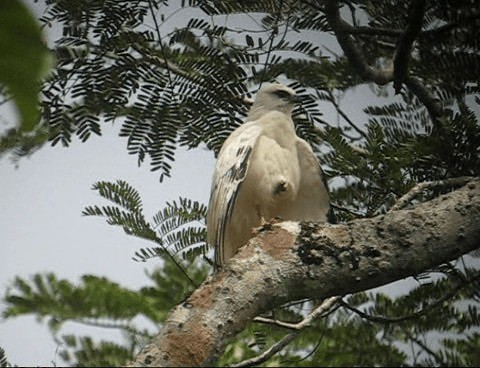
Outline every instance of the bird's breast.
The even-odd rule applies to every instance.
[[[300,174],[298,159],[295,147],[281,147],[276,140],[263,136],[258,141],[252,154],[252,158],[243,184],[245,191],[249,192],[252,203],[255,207],[260,209],[262,215],[266,218],[278,216],[271,213],[280,203],[293,200],[297,195],[299,186]]]

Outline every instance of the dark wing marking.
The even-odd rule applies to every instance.
[[[255,122],[250,122],[243,125],[231,134],[225,143],[220,152],[215,169],[212,188],[210,197],[207,224],[208,242],[215,247],[215,263],[218,265],[223,263],[224,257],[225,235],[227,226],[235,209],[236,200],[238,196],[242,183],[246,176],[252,151],[261,132],[261,127]]]

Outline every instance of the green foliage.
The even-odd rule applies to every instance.
[[[157,237],[154,231],[146,220],[143,214],[143,208],[139,193],[125,181],[118,180],[116,183],[104,182],[98,182],[93,185],[92,189],[97,191],[100,196],[115,204],[115,206],[90,206],[85,208],[82,214],[86,216],[96,216],[105,217],[108,224],[122,226],[126,234],[133,235],[149,240],[156,241],[160,241]]]
[[[47,69],[48,57],[47,49],[43,42],[40,27],[26,6],[20,0],[5,0],[0,3],[0,53],[2,57],[0,61],[0,84],[7,89],[9,95],[13,100],[19,112],[20,118],[19,131],[24,132],[31,131],[37,125],[39,117],[38,101],[39,81]],[[21,32],[18,31],[18,24],[22,25]]]
[[[199,255],[204,255],[207,248],[205,241],[206,237],[205,219],[207,210],[205,206],[197,202],[182,198],[178,202],[167,203],[165,208],[154,216],[152,224],[147,221],[143,213],[143,207],[140,195],[134,188],[124,181],[118,179],[115,183],[107,182],[96,182],[93,187],[101,197],[115,204],[114,206],[87,206],[81,214],[88,216],[94,216],[105,217],[108,224],[121,226],[126,234],[154,242],[157,246],[148,248],[143,248],[135,253],[134,260],[145,262],[148,258],[159,257],[176,265],[186,278],[195,286],[197,285],[189,276],[177,259],[176,255],[181,254],[183,258],[193,260]]]
[[[204,205],[186,198],[179,198],[179,201],[167,202],[165,208],[157,213],[153,218],[153,223],[154,227],[169,249],[173,248],[174,253],[182,252],[182,255],[192,260],[198,256],[206,254],[206,233],[205,220],[208,208]],[[147,259],[142,258],[143,262]]]
[[[0,367],[8,367],[11,365],[8,362],[5,351],[0,346]]]
[[[41,126],[40,121],[39,96],[41,79],[52,66],[52,57],[43,40],[43,36],[38,22],[21,0],[5,0],[0,3],[0,95],[4,97],[0,104],[10,103],[15,106],[18,113],[18,121],[15,126],[1,133],[0,138],[0,157],[6,152],[11,152],[18,157],[26,155],[44,144],[48,138],[48,130]],[[21,24],[21,32],[17,26]]]
[[[478,366],[480,362],[475,346],[479,346],[477,329],[480,321],[480,310],[478,300],[480,273],[478,269],[465,268],[462,270],[445,264],[443,277],[424,277],[423,281],[406,295],[394,299],[384,294],[369,294],[369,300],[363,302],[362,313],[353,318],[363,318],[381,327],[381,341],[399,343],[411,344],[411,355],[414,359],[415,364],[425,366]]]
[[[92,189],[98,192],[101,197],[113,203],[115,206],[89,206],[84,209],[83,215],[105,217],[108,224],[121,226],[127,234],[151,241],[158,245],[153,248],[144,248],[135,253],[135,260],[144,261],[153,257],[165,257],[173,259],[173,255],[182,254],[183,258],[193,259],[206,252],[206,231],[205,226],[206,206],[197,202],[180,197],[178,202],[167,203],[165,208],[154,215],[151,223],[145,219],[142,202],[138,191],[124,181],[119,180],[114,183],[110,182],[98,182],[94,184]]]
[[[137,290],[132,290],[121,286],[103,277],[84,275],[78,285],[63,279],[59,279],[53,274],[36,274],[29,280],[17,277],[5,295],[4,300],[6,307],[2,314],[3,319],[33,314],[40,320],[46,319],[51,332],[59,342],[59,355],[68,362],[78,366],[121,365],[152,337],[152,326],[158,328],[165,319],[171,308],[186,298],[188,290],[192,288],[191,281],[178,271],[177,265],[167,262],[165,266],[147,274],[150,285]],[[98,343],[87,337],[79,338],[72,334],[62,335],[62,329],[68,321],[83,325],[122,331],[128,349],[117,343],[103,341]],[[194,266],[189,262],[183,262],[182,267],[192,269],[190,276],[193,281],[198,284],[205,278],[209,269],[204,266]],[[149,322],[150,329],[138,321],[140,315]]]
[[[376,337],[381,333],[382,327],[366,323],[357,318],[353,318],[344,310],[339,310],[325,319],[317,320],[307,329],[303,330],[297,338],[273,358],[268,363],[275,366],[293,366],[298,367],[307,366],[372,366],[376,364],[382,366],[401,366],[406,360],[406,354],[401,351],[387,340],[382,341]],[[256,323],[251,323],[227,348],[225,353],[219,362],[219,366],[226,366],[242,360],[254,357],[280,339],[285,335],[286,330],[280,327]],[[312,303],[308,302],[286,309],[279,309],[272,312],[276,320],[298,322],[304,317],[305,311],[311,309]]]
[[[106,342],[95,343],[90,337],[86,337],[78,338],[72,335],[63,336],[63,342],[69,349],[74,351],[73,355],[66,350],[60,353],[60,357],[66,362],[75,367],[83,367],[87,366],[92,367],[121,366],[132,357],[133,351],[114,343]]]
[[[93,319],[110,318],[114,320],[131,319],[140,313],[153,321],[159,321],[158,313],[152,306],[152,300],[136,292],[124,288],[119,285],[104,278],[91,275],[83,275],[80,285],[75,285],[66,280],[58,280],[52,273],[43,275],[35,274],[30,282],[17,277],[14,281],[12,287],[14,291],[8,291],[4,300],[11,305],[2,313],[5,318],[28,314],[34,312],[40,318],[47,318],[49,326],[55,333],[66,320],[79,318],[84,319]]]
[[[295,89],[302,102],[293,112],[298,134],[309,141],[317,154],[331,185],[331,196],[340,222],[384,213],[416,183],[465,175],[480,176],[479,71],[480,10],[474,0],[426,2],[422,28],[414,44],[408,66],[408,76],[419,82],[420,88],[403,86],[395,97],[390,86],[379,86],[360,78],[345,55],[338,54],[323,2],[198,0],[175,2],[152,0],[134,1],[46,1],[42,24],[61,28],[63,32],[52,47],[59,64],[42,84],[42,130],[19,143],[15,134],[6,135],[0,150],[12,149],[15,155],[24,155],[35,149],[47,134],[52,144],[69,145],[74,138],[83,141],[102,133],[102,124],[121,124],[120,134],[126,141],[127,150],[164,177],[169,176],[178,145],[193,148],[203,146],[217,152],[230,132],[242,123],[250,104],[249,100],[260,84],[272,80],[283,80]],[[62,343],[61,358],[73,365],[123,365],[153,334],[133,321],[140,314],[159,327],[172,307],[181,301],[207,275],[208,267],[199,258],[207,252],[205,241],[205,205],[185,198],[168,203],[148,221],[144,213],[140,193],[125,181],[112,182],[98,181],[93,188],[108,204],[88,206],[82,214],[105,218],[108,224],[122,227],[127,234],[154,243],[135,252],[134,261],[161,260],[161,267],[147,276],[153,285],[137,290],[129,290],[98,276],[84,276],[78,286],[49,274],[35,276],[29,281],[17,278],[6,296],[5,318],[30,314],[46,320],[56,338]],[[419,285],[404,296],[394,298],[381,293],[359,293],[345,298],[341,308],[310,326],[264,365],[321,366],[479,365],[479,268],[455,264],[439,266],[432,275],[418,275]],[[407,25],[409,2],[357,0],[337,2],[352,27],[350,36],[370,67],[389,67],[400,37]],[[218,364],[225,365],[258,355],[288,333],[281,327],[252,323],[228,345]],[[124,345],[72,335],[60,335],[66,321],[116,328],[124,332]],[[273,311],[274,318],[294,323],[300,321],[312,307],[312,300]],[[365,117],[348,115],[341,96],[357,91]],[[435,188],[422,192],[416,201],[431,198],[451,188]],[[327,108],[336,112],[337,119],[322,114]],[[362,97],[368,83],[371,96]]]

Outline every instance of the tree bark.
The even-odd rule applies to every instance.
[[[458,189],[410,209],[394,211],[373,218],[357,220],[338,225],[310,223],[282,222],[266,226],[257,233],[222,270],[211,276],[184,302],[172,310],[160,334],[138,354],[131,364],[135,366],[197,366],[213,364],[223,351],[229,339],[244,329],[247,323],[263,312],[289,301],[307,298],[319,299],[365,290],[417,274],[442,263],[452,260],[480,246],[480,179],[475,179]]]

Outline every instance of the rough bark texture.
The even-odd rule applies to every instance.
[[[480,180],[476,179],[457,190],[410,209],[392,212],[373,218],[353,221],[342,225],[284,222],[275,224],[262,229],[231,261],[223,270],[208,278],[191,296],[187,301],[172,310],[161,333],[130,363],[135,366],[192,366],[212,364],[222,352],[229,339],[242,330],[251,319],[265,311],[288,301],[309,297],[318,299],[365,290],[422,272],[436,265],[456,258],[480,246]]]

